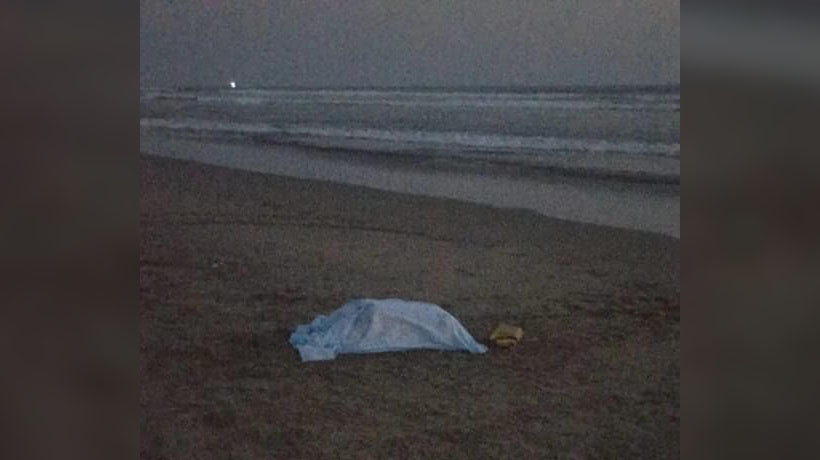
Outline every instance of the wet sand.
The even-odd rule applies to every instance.
[[[679,458],[680,240],[656,234],[556,220],[531,212],[386,192],[355,186],[273,176],[144,155],[141,159],[140,227],[141,405],[141,458],[483,458],[487,457],[558,458]],[[356,297],[397,297],[428,301],[444,306],[482,343],[498,322],[523,326],[524,341],[511,350],[493,349],[483,355],[426,351],[341,357],[333,362],[303,364],[286,341],[293,327]]]
[[[333,149],[322,149],[293,145],[275,145],[268,143],[256,143],[251,139],[216,139],[170,135],[142,129],[140,139],[142,151],[162,156],[245,170],[292,177],[363,186],[380,190],[452,199],[507,208],[527,209],[546,216],[580,222],[648,231],[680,237],[680,198],[679,171],[671,176],[653,175],[653,179],[624,171],[620,174],[576,170],[574,175],[568,175],[564,167],[505,164],[475,159],[468,160],[422,152],[379,152]]]

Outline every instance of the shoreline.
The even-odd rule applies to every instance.
[[[309,148],[300,146],[226,142],[212,142],[173,138],[141,128],[141,154],[176,158],[242,170],[260,172],[275,175],[370,187],[377,190],[447,198],[502,208],[531,210],[545,216],[576,222],[647,231],[680,238],[680,184],[625,182],[583,176],[540,174],[553,168],[514,165],[493,165],[488,162],[471,162],[455,158],[387,153],[359,152],[340,149]]]
[[[322,146],[296,140],[278,140],[272,141],[263,135],[254,135],[238,138],[210,136],[203,141],[198,134],[174,134],[179,140],[229,145],[242,145],[273,149],[278,148],[297,148],[336,158],[342,154],[347,161],[391,167],[424,168],[440,172],[464,173],[470,172],[482,175],[502,175],[508,177],[540,180],[597,181],[625,186],[651,186],[668,189],[668,193],[680,193],[680,173],[649,172],[625,168],[616,170],[576,163],[557,157],[552,162],[523,160],[512,153],[503,153],[492,155],[479,151],[461,150],[458,155],[442,155],[438,150],[421,148],[372,149],[365,146],[356,146],[354,141],[350,146]],[[151,128],[163,134],[163,128]],[[605,153],[598,156],[610,155]]]

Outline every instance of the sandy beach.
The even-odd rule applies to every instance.
[[[658,234],[557,220],[531,212],[374,190],[363,187],[281,177],[146,155],[140,157],[141,458],[679,458],[680,402],[680,240]],[[449,311],[482,343],[499,322],[522,326],[525,339],[514,349],[492,349],[484,355],[427,351],[349,356],[325,363],[302,363],[287,341],[293,328],[358,297],[396,297],[437,303]]]

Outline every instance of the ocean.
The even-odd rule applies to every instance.
[[[374,153],[418,162],[447,161],[451,168],[473,171],[495,167],[511,179],[536,175],[552,183],[558,178],[597,180],[589,186],[598,191],[604,183],[613,191],[631,190],[638,195],[664,196],[664,212],[656,219],[675,219],[674,224],[629,224],[617,219],[613,225],[652,230],[679,236],[680,137],[680,86],[627,87],[493,88],[391,88],[349,89],[225,88],[142,88],[140,93],[141,111],[141,146],[160,150],[157,139],[175,143],[177,150],[185,142],[224,146],[240,156],[240,145],[255,149],[255,156],[268,150],[271,162],[288,161],[274,156],[284,146],[320,149],[325,153],[320,161],[339,160]],[[551,215],[611,225],[614,219],[590,217],[585,212],[551,213]],[[523,205],[548,214],[546,205]],[[549,201],[549,195],[541,195],[541,201]],[[677,204],[667,201],[672,195]],[[293,156],[303,155],[291,149]]]

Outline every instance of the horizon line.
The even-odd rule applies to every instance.
[[[237,82],[237,88],[276,89],[478,89],[501,88],[542,89],[562,89],[597,88],[647,88],[670,87],[681,87],[681,82],[670,82],[668,83],[625,83],[603,84],[495,84],[467,85],[350,85],[266,85],[251,84],[243,85]],[[220,84],[209,83],[203,84],[144,85],[140,83],[140,89],[163,88],[186,89],[228,88],[230,80]]]

